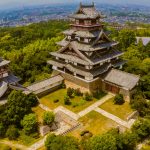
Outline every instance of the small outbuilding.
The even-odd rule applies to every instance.
[[[140,77],[136,75],[121,71],[122,70],[112,69],[103,77],[103,90],[106,91],[111,92],[115,94],[123,94],[126,100],[130,100],[130,98],[135,91],[135,88],[138,84]]]

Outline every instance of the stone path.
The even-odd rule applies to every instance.
[[[39,108],[40,106],[43,110],[48,111],[52,111],[50,108],[42,104],[39,104]]]
[[[129,121],[125,121],[114,115],[110,113],[109,113],[106,111],[98,107],[94,110],[97,112],[110,119],[125,127],[130,129],[133,124],[134,124],[135,120],[136,119],[130,119]]]
[[[128,128],[128,123],[125,121],[121,119],[114,115],[112,115],[112,114],[105,111],[104,110],[97,107],[95,110],[97,112],[110,119],[125,127]]]
[[[37,149],[42,147],[43,146],[44,146],[45,141],[47,137],[46,135],[45,137],[37,142],[27,149],[28,150],[37,150]]]
[[[62,106],[57,107],[54,111],[56,114],[59,110],[60,111],[64,113],[69,116],[75,120],[77,120],[81,117],[79,115],[69,110]]]
[[[11,147],[13,147],[23,150],[28,150],[28,148],[26,146],[19,144],[16,143],[16,144],[10,141],[0,141],[1,144],[3,144],[7,145]]]
[[[0,100],[0,105],[3,105],[7,103],[7,99],[4,99]]]
[[[110,94],[107,95],[95,103],[84,110],[78,113],[79,116],[82,117],[89,113],[90,112],[94,110],[96,109],[94,108],[96,108],[104,103],[108,100],[114,96]]]

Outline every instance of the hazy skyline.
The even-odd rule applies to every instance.
[[[79,2],[77,3],[82,2],[91,3],[93,1],[99,3],[117,4],[139,4],[148,6],[149,5],[150,7],[150,0],[141,0],[143,1],[139,0],[0,0],[0,9],[3,8],[3,10],[6,6],[6,8],[9,7],[22,6],[35,5],[44,4],[59,3],[72,3]]]

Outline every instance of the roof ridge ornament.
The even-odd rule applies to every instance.
[[[95,4],[93,0],[92,4],[82,4],[84,3],[80,2],[80,8],[85,7],[95,7]]]

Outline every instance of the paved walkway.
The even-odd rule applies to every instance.
[[[52,111],[50,108],[42,104],[39,104],[39,108],[40,106],[43,110],[48,111]]]
[[[42,145],[43,147],[47,136],[47,134],[44,138],[37,142],[27,149],[28,150],[36,150],[42,147]]]
[[[7,99],[2,99],[4,100],[0,100],[0,105],[3,105],[7,103]]]
[[[130,128],[133,124],[135,120],[133,119],[132,119],[129,121],[128,122],[123,120],[116,116],[103,110],[103,109],[97,107],[95,110],[97,112],[110,119],[125,127],[128,128]]]
[[[7,145],[11,147],[13,147],[23,150],[28,150],[28,148],[26,146],[19,144],[16,143],[16,144],[10,141],[0,141],[1,144],[3,144]]]
[[[64,113],[69,116],[75,120],[77,120],[81,117],[79,115],[69,110],[62,106],[57,107],[54,111],[56,114],[59,110],[60,111]]]
[[[79,116],[82,117],[89,113],[90,112],[94,110],[96,109],[94,108],[96,108],[104,103],[108,100],[114,96],[110,94],[107,95],[95,103],[84,110],[78,113]]]
[[[112,115],[112,114],[105,111],[104,110],[97,107],[95,110],[97,112],[110,119],[125,127],[128,128],[128,126],[127,122],[119,118],[114,115]]]

